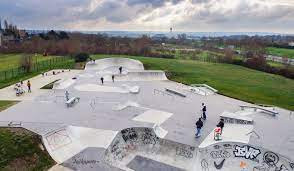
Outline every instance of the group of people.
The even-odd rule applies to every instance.
[[[104,83],[104,77],[101,77],[100,79],[101,81],[102,86]],[[119,67],[119,73],[122,74],[122,67]],[[113,83],[115,79],[115,75],[112,75],[112,81]]]
[[[19,96],[25,93],[25,91],[23,89],[23,81],[20,81],[20,83],[17,83],[14,88],[16,92],[16,95]],[[31,83],[29,79],[27,82],[27,88],[29,93],[31,93]]]
[[[202,104],[202,117],[200,117],[196,123],[196,135],[195,133],[196,138],[199,138],[201,135],[201,130],[204,125],[203,120],[204,122],[207,118],[206,112],[207,110],[206,106],[203,102]],[[218,137],[217,139],[215,137],[215,140],[221,140],[220,139],[219,135],[220,136],[222,134],[224,126],[224,119],[220,119],[219,123],[216,125],[217,129],[216,130],[220,131],[214,136],[218,135]]]

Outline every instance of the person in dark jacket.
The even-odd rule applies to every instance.
[[[199,119],[196,123],[196,132],[197,130],[196,134],[196,138],[200,137],[201,130],[203,126],[203,123],[200,117]]]
[[[104,79],[105,78],[101,77],[101,82],[102,86],[104,83]]]
[[[119,71],[121,75],[122,73],[122,67],[123,66],[119,67]]]
[[[202,109],[203,115],[203,119],[206,120],[206,109],[207,111],[206,106],[203,102],[202,104]]]
[[[114,83],[114,80],[115,76],[113,74],[112,76],[112,80]]]
[[[220,121],[217,125],[217,127],[220,127],[221,129],[221,134],[222,134],[224,126],[224,119],[220,119]]]

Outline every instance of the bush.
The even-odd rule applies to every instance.
[[[74,60],[75,58],[75,62],[85,62],[90,58],[89,54],[85,53],[80,53],[76,55],[75,54]]]

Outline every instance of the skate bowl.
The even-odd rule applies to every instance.
[[[152,165],[157,164],[160,170],[187,170],[195,165],[195,160],[197,156],[197,152],[196,148],[191,146],[182,144],[168,140],[163,139],[158,137],[152,128],[145,128],[139,127],[137,128],[128,128],[121,131],[117,135],[109,147],[105,152],[105,162],[114,167],[117,167],[124,170],[130,170],[128,169],[139,170],[145,169],[154,170],[159,170],[152,168],[152,166],[140,166],[136,160],[142,160],[148,163],[149,158]]]
[[[71,79],[67,79],[65,80],[63,79],[58,81],[53,84],[53,89],[60,90],[65,89],[69,87],[75,83],[76,81],[76,80],[69,78]]]
[[[127,170],[131,169],[136,170],[178,170],[209,171],[220,170],[229,171],[242,170],[265,171],[289,171],[294,170],[294,162],[287,158],[264,148],[242,143],[234,142],[217,143],[204,148],[199,148],[160,138],[156,134],[152,128],[128,128],[119,132],[105,152],[104,161],[113,167],[119,168],[123,170]]]
[[[123,69],[126,68],[132,70],[144,70],[144,67],[142,63],[136,60],[131,59],[127,58],[105,58],[107,59],[96,60],[95,63],[91,62],[87,63],[85,69],[86,70],[103,70],[110,67],[117,67],[117,71],[119,67],[123,67]]]
[[[130,71],[125,74],[119,74],[115,75],[115,81],[157,81],[168,80],[166,76],[164,71],[154,70],[143,71],[145,70],[141,71]],[[107,81],[112,81],[112,80],[111,76],[113,76],[109,74],[104,76],[106,82]]]

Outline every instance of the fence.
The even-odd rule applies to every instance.
[[[33,73],[36,72],[49,70],[54,69],[59,69],[57,68],[64,69],[73,68],[74,64],[74,61],[68,57],[56,57],[54,58],[50,58],[50,59],[37,62],[33,63],[29,72],[24,69],[26,68],[21,67],[17,67],[0,71],[0,82],[4,82],[11,79],[25,75],[29,73]]]

